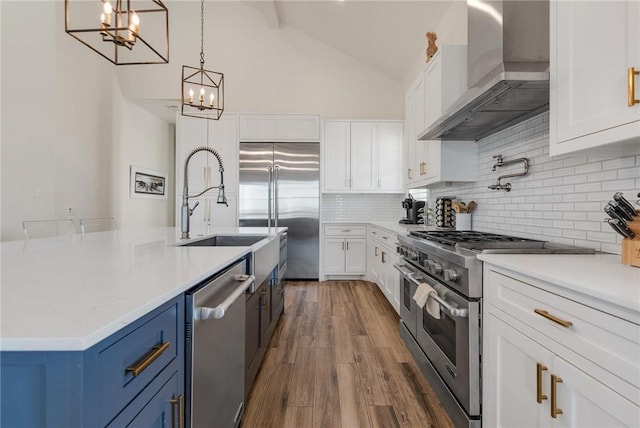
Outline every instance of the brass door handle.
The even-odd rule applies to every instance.
[[[551,408],[550,412],[552,418],[556,418],[557,415],[563,413],[562,409],[558,408],[557,403],[557,383],[563,382],[562,378],[555,375],[551,375]]]
[[[548,397],[546,395],[542,394],[542,372],[547,370],[547,367],[540,363],[536,363],[536,375],[537,379],[536,383],[537,387],[536,392],[536,397],[537,403],[541,404],[544,399],[545,401]]]
[[[181,393],[177,399],[171,399],[170,402],[172,406],[172,428],[174,427],[175,416],[173,413],[174,404],[178,406],[178,428],[184,428],[184,397]]]
[[[126,368],[126,373],[132,373],[133,377],[135,377],[139,375],[168,349],[170,345],[170,342],[166,342],[165,344],[159,345],[154,346],[150,352],[138,363],[132,366]]]
[[[566,328],[570,328],[573,324],[572,322],[563,320],[555,316],[550,314],[547,311],[539,309],[534,309],[534,312],[539,315],[556,323]]]
[[[640,99],[635,99],[635,76],[640,74],[640,70],[637,70],[633,67],[629,67],[628,70],[628,107],[632,107],[636,104],[640,104]]]

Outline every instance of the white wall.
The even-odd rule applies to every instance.
[[[1,139],[2,171],[2,240],[20,239],[22,220],[65,218],[70,207],[76,220],[83,217],[115,216],[120,224],[156,224],[160,218],[166,225],[174,223],[169,202],[146,201],[141,203],[128,201],[128,165],[134,162],[139,165],[172,172],[173,160],[167,153],[172,142],[172,131],[167,125],[132,106],[120,96],[114,66],[76,41],[64,32],[64,2],[3,1],[1,21],[2,43],[2,120]],[[142,220],[138,210],[164,213]],[[136,117],[130,122],[121,122],[120,114],[133,113]],[[133,141],[141,145],[131,149]]]
[[[225,74],[225,109],[229,111],[251,113],[319,113],[325,118],[376,119],[403,119],[404,103],[404,90],[402,83],[294,29],[285,26],[274,30],[269,29],[259,11],[239,1],[207,1],[205,5],[205,68],[221,72]],[[129,99],[180,99],[181,65],[198,66],[200,46],[200,3],[192,1],[166,2],[170,12],[170,64],[135,68],[120,68],[118,75],[123,91]],[[177,49],[178,45],[188,48]]]

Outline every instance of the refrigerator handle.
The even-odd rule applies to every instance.
[[[271,228],[272,212],[272,187],[273,169],[271,165],[267,166],[268,172],[268,214],[267,218],[268,222],[268,227]]]
[[[274,169],[275,169],[274,174],[274,201],[275,213],[274,217],[275,221],[275,228],[279,227],[278,226],[279,207],[278,206],[278,177],[279,165],[276,165]]]

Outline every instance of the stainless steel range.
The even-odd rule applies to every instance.
[[[396,267],[401,277],[401,335],[456,427],[481,427],[481,391],[482,289],[483,283],[482,262],[475,257],[481,252],[504,253],[531,253],[556,254],[595,253],[592,249],[563,246],[541,241],[502,235],[468,231],[415,231],[406,236],[399,236],[398,252],[402,260]],[[424,309],[420,309],[412,297],[420,283],[428,283],[438,294],[432,296],[440,305],[440,319],[434,318]]]

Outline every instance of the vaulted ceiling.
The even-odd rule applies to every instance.
[[[453,1],[419,0],[408,1],[400,0],[374,1],[354,0],[341,1],[337,0],[311,1],[295,0],[283,1],[269,1],[247,1],[246,3],[261,11],[269,27],[275,30],[281,26],[290,26],[400,81],[404,80],[408,71],[416,62],[416,52],[422,52],[426,47],[425,33],[436,29]]]

